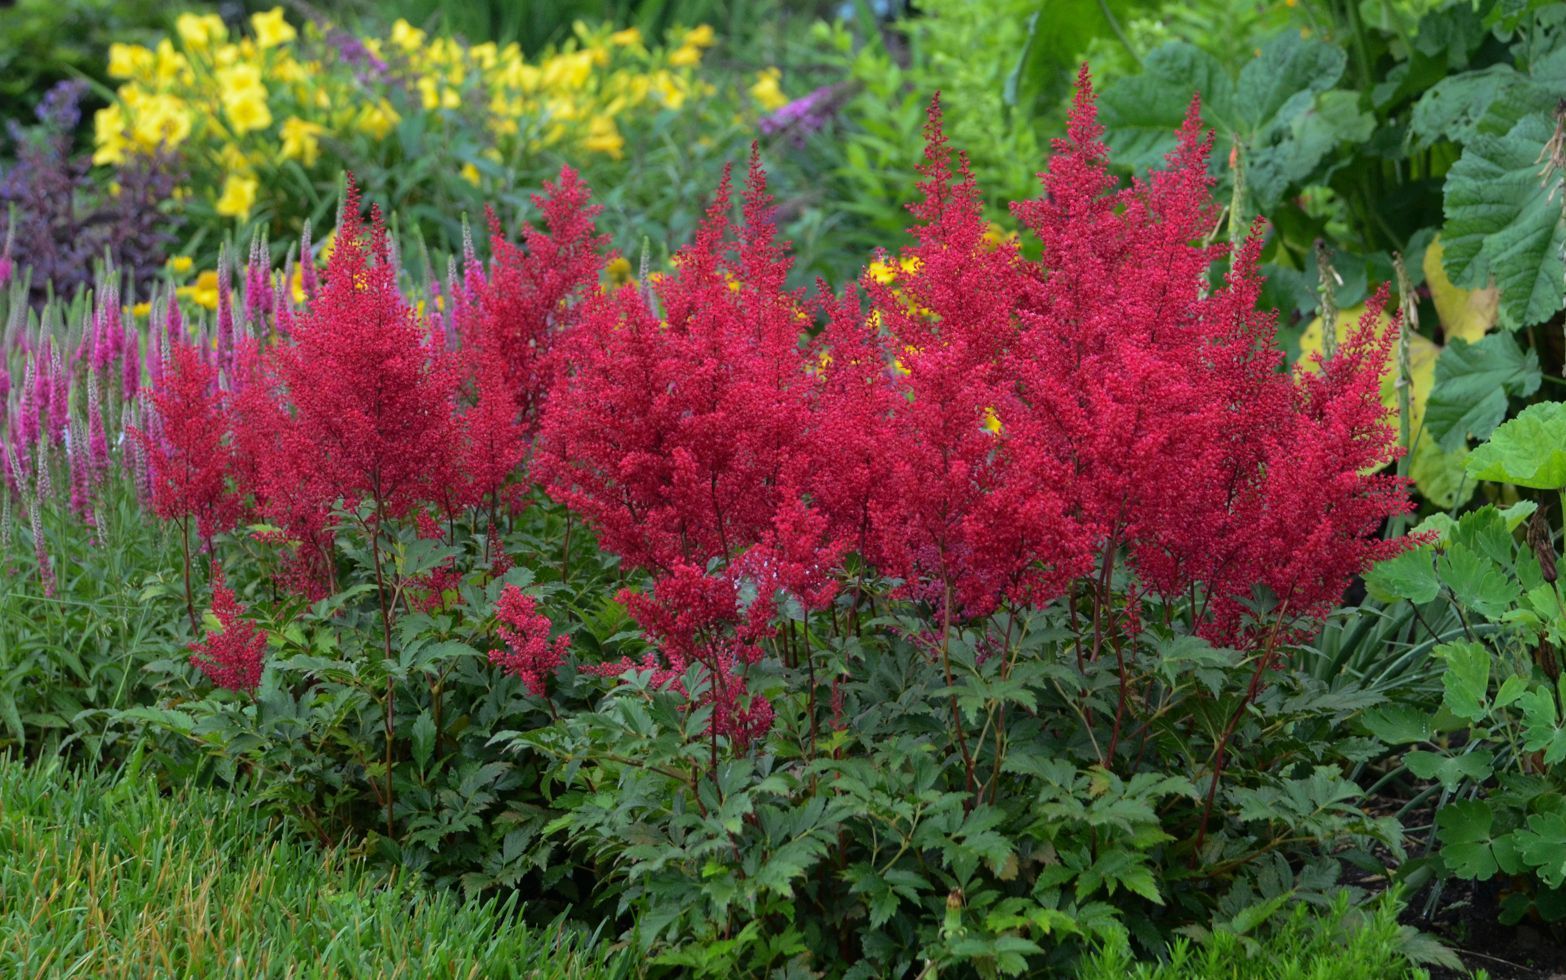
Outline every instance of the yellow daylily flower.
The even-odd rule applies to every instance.
[[[274,47],[291,42],[297,37],[297,30],[287,22],[283,8],[279,6],[265,12],[252,14],[251,22],[255,35],[256,43],[263,49]]]
[[[231,173],[225,180],[222,193],[215,205],[217,213],[224,216],[242,219],[247,218],[254,205],[259,185],[258,179]]]
[[[151,75],[155,62],[155,58],[152,51],[140,45],[117,43],[110,43],[107,73],[110,78],[123,79],[145,78]]]
[[[222,43],[227,37],[227,29],[221,17],[215,14],[199,15],[185,12],[177,17],[175,23],[176,31],[187,49],[201,52],[214,44]]]
[[[781,72],[777,67],[769,67],[757,73],[757,80],[749,89],[749,94],[763,110],[771,112],[787,104],[790,100],[783,93],[780,86]]]
[[[284,158],[297,160],[306,168],[314,167],[319,155],[319,137],[325,131],[322,125],[304,120],[297,117],[291,117],[284,121],[280,132],[282,143],[282,154]]]
[[[623,157],[624,139],[611,118],[600,115],[592,118],[589,123],[587,134],[582,143],[584,149],[605,153],[616,160]]]

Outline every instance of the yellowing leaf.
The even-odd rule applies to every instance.
[[[1466,290],[1453,285],[1442,264],[1444,248],[1438,235],[1427,248],[1423,263],[1424,274],[1446,339],[1459,338],[1475,343],[1496,325],[1499,309],[1499,291],[1495,286],[1474,290]]]

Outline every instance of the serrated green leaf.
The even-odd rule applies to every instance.
[[[1445,661],[1446,667],[1442,677],[1444,693],[1443,705],[1454,714],[1471,722],[1481,721],[1486,713],[1486,697],[1488,692],[1491,658],[1489,651],[1479,644],[1467,641],[1443,644],[1435,648],[1434,654]]]
[[[1494,561],[1470,548],[1454,541],[1437,560],[1437,571],[1440,578],[1460,604],[1490,619],[1498,619],[1508,611],[1522,593],[1519,584]]]
[[[1406,599],[1419,604],[1430,602],[1439,594],[1440,582],[1436,575],[1434,558],[1430,547],[1417,547],[1376,564],[1365,577],[1366,588],[1372,596],[1384,602]]]
[[[1467,464],[1468,471],[1476,480],[1500,482],[1539,489],[1556,490],[1566,487],[1566,403],[1544,402],[1530,406],[1497,428],[1487,442],[1472,451]]]
[[[1391,704],[1369,710],[1362,717],[1365,726],[1375,736],[1390,745],[1401,745],[1429,741],[1434,735],[1434,721],[1430,712],[1409,705]]]
[[[411,728],[410,735],[414,760],[419,770],[424,771],[432,755],[436,739],[436,730],[430,713],[428,709],[421,712]]]
[[[1561,309],[1566,273],[1561,251],[1566,242],[1566,224],[1562,220],[1559,177],[1541,183],[1539,156],[1553,132],[1553,124],[1543,115],[1529,115],[1519,120],[1504,136],[1481,134],[1472,139],[1447,175],[1444,192],[1445,225],[1442,232],[1445,266],[1454,283],[1465,288],[1482,288],[1493,278],[1500,291],[1502,320],[1511,330],[1546,321]]]
[[[1441,855],[1450,870],[1460,878],[1483,881],[1493,877],[1499,867],[1491,847],[1491,829],[1493,825],[1493,815],[1487,803],[1476,800],[1449,804],[1436,813],[1437,837],[1442,842]]]
[[[1493,772],[1494,753],[1481,749],[1455,756],[1450,756],[1439,753],[1423,751],[1409,752],[1405,757],[1405,763],[1414,775],[1422,779],[1436,779],[1447,792],[1455,792],[1465,781],[1477,783],[1489,778]]]
[[[1514,832],[1519,852],[1524,861],[1535,869],[1541,881],[1551,888],[1558,888],[1566,883],[1566,813],[1555,812],[1546,814],[1534,814],[1529,817],[1527,828]]]
[[[1537,354],[1533,350],[1524,351],[1511,334],[1492,334],[1473,344],[1454,339],[1442,352],[1436,366],[1434,386],[1427,403],[1424,424],[1443,450],[1454,451],[1463,445],[1469,436],[1479,441],[1488,438],[1505,417],[1510,397],[1527,397],[1539,388],[1541,373]]]

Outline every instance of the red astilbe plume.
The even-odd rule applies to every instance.
[[[828,520],[832,535],[850,549],[868,557],[872,527],[872,503],[879,497],[891,415],[903,395],[894,384],[893,360],[886,341],[866,315],[859,295],[852,290],[837,298],[820,282],[818,300],[825,324],[811,345],[810,362],[815,381],[809,395],[812,430],[809,453],[817,461],[806,479],[812,500]]]
[[[496,501],[504,484],[521,464],[526,451],[526,433],[519,414],[513,388],[506,380],[502,366],[496,359],[479,355],[470,358],[471,403],[457,419],[457,430],[460,441],[460,482],[454,486],[456,503],[466,506],[479,506],[487,500]]]
[[[237,600],[234,592],[226,586],[221,565],[214,559],[211,565],[213,594],[212,611],[222,630],[216,632],[209,630],[202,640],[190,644],[191,653],[190,662],[218,686],[235,691],[253,693],[259,685],[267,639],[265,632],[243,617],[246,610]]]
[[[790,261],[775,238],[764,176],[754,156],[744,204],[745,222],[732,243],[727,175],[693,243],[676,257],[673,272],[654,287],[663,318],[643,290],[630,286],[587,300],[562,352],[567,366],[546,403],[530,472],[552,496],[588,519],[603,546],[633,567],[667,570],[682,561],[703,566],[712,558],[731,559],[766,535],[773,523],[786,471],[803,463],[808,428],[807,391],[810,383],[799,341],[805,315],[797,294],[783,288]]]
[[[882,570],[905,581],[909,594],[929,601],[946,616],[983,616],[1005,599],[1038,603],[1058,593],[1085,565],[1082,532],[1068,511],[1070,468],[1033,439],[1025,404],[1019,399],[1013,363],[1020,332],[1014,311],[1027,283],[1015,244],[987,239],[978,192],[962,157],[954,161],[941,130],[939,102],[931,102],[921,201],[909,208],[919,223],[913,230],[917,243],[903,253],[898,277],[889,284],[867,274],[863,280],[878,324],[896,360],[893,409],[884,434],[869,554]]]
[[[278,585],[312,602],[328,596],[335,584],[332,504],[337,494],[317,464],[314,444],[297,430],[302,423],[288,411],[278,378],[256,345],[248,342],[240,346],[235,377],[245,379],[232,398],[235,462],[239,485],[250,496],[257,514],[280,530],[272,537],[285,548]]]
[[[693,666],[700,665],[701,692],[692,703],[713,706],[708,735],[731,738],[741,748],[770,729],[773,711],[768,699],[749,693],[743,671],[763,658],[758,638],[739,609],[739,594],[734,582],[726,575],[710,575],[694,565],[681,562],[657,581],[650,595],[625,591],[619,597],[654,647],[638,662],[628,659],[583,667],[583,672],[613,677],[634,670],[650,671],[652,685],[686,694],[685,675]]]
[[[594,220],[602,209],[590,203],[590,191],[572,168],[563,167],[557,181],[544,183],[544,193],[531,196],[543,219],[543,228],[524,225],[522,248],[508,240],[493,209],[487,210],[492,258],[486,275],[468,248],[465,282],[451,284],[456,330],[464,346],[500,368],[521,416],[524,433],[531,437],[553,375],[550,354],[555,336],[570,322],[571,305],[598,284],[608,238],[598,233]]]
[[[1244,521],[1226,552],[1227,572],[1237,587],[1214,589],[1214,633],[1231,636],[1243,627],[1240,585],[1262,584],[1287,608],[1291,620],[1306,624],[1321,620],[1341,598],[1350,580],[1373,564],[1402,552],[1413,539],[1382,540],[1376,532],[1388,518],[1411,510],[1408,480],[1377,472],[1399,454],[1396,430],[1381,399],[1381,383],[1402,325],[1397,316],[1379,333],[1376,326],[1388,300],[1384,284],[1368,302],[1359,322],[1328,360],[1314,354],[1310,365],[1298,365],[1291,379],[1293,401],[1282,422],[1266,434],[1266,465],[1245,502]]]
[[[550,639],[552,622],[537,610],[535,600],[513,584],[506,584],[496,605],[497,633],[505,644],[505,649],[490,650],[489,659],[507,674],[521,679],[531,694],[542,697],[547,695],[547,678],[563,663],[570,648],[570,640],[566,634]]]
[[[1406,485],[1389,476],[1359,476],[1393,459],[1397,448],[1383,409],[1359,397],[1378,388],[1383,359],[1368,347],[1352,348],[1332,371],[1333,395],[1304,396],[1301,379],[1283,373],[1273,313],[1257,311],[1261,223],[1237,252],[1222,286],[1208,290],[1208,270],[1228,246],[1201,244],[1216,218],[1206,164],[1212,141],[1202,132],[1195,102],[1165,169],[1118,191],[1108,169],[1091,88],[1084,68],[1065,139],[1057,142],[1041,199],[1012,206],[1044,244],[1018,308],[1023,330],[1007,369],[1018,381],[1019,433],[1070,471],[1071,512],[1083,523],[1102,571],[1123,553],[1134,566],[1141,588],[1169,597],[1196,592],[1198,628],[1222,642],[1250,642],[1238,614],[1258,586],[1267,586],[1285,603],[1279,615],[1308,619],[1320,613],[1372,559],[1404,547],[1373,540],[1379,521],[1406,508]],[[1287,534],[1274,520],[1281,512],[1306,522]],[[1306,540],[1332,542],[1333,546],[1292,552]],[[1337,419],[1332,425],[1310,421],[1321,414]]]
[[[275,373],[296,423],[287,434],[303,458],[316,469],[333,494],[351,506],[370,498],[392,515],[401,514],[450,482],[453,468],[453,418],[457,378],[449,358],[417,318],[400,293],[384,225],[375,209],[368,242],[360,216],[358,190],[350,179],[337,241],[319,294],[297,320],[290,343],[274,349]]]
[[[150,412],[146,423],[130,430],[146,454],[150,470],[153,511],[159,518],[172,521],[192,521],[199,537],[206,540],[233,527],[242,513],[239,498],[230,482],[234,463],[229,416],[214,370],[193,346],[177,342],[168,353],[168,361],[150,397]]]

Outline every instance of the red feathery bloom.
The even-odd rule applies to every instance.
[[[369,497],[398,515],[450,483],[453,465],[453,418],[457,377],[449,358],[424,328],[399,291],[384,224],[374,210],[369,241],[365,241],[357,188],[350,180],[336,243],[320,293],[297,319],[290,343],[274,351],[275,373],[296,423],[286,435],[331,490],[352,505]]]
[[[531,435],[553,376],[550,355],[554,339],[570,321],[570,304],[598,284],[607,238],[598,234],[594,221],[602,208],[589,204],[590,192],[574,170],[564,166],[556,183],[545,182],[544,192],[531,198],[543,217],[543,229],[524,225],[524,250],[506,239],[494,210],[487,210],[492,257],[487,276],[478,265],[468,241],[464,283],[450,282],[455,327],[465,347],[498,365],[520,413],[525,434]]]
[[[774,233],[764,176],[754,159],[744,205],[745,222],[732,243],[727,174],[693,244],[676,256],[674,272],[654,286],[662,317],[646,291],[631,285],[586,300],[562,353],[568,366],[546,402],[531,473],[554,497],[584,516],[599,533],[601,544],[634,567],[669,569],[681,561],[704,566],[711,557],[733,558],[770,531],[785,476],[805,463],[808,385],[799,342],[806,317],[796,293],[783,288],[790,261]]]
[[[731,578],[707,574],[694,565],[679,563],[666,575],[658,579],[650,595],[625,591],[619,597],[654,647],[639,662],[628,659],[584,667],[584,672],[613,677],[632,670],[650,671],[652,685],[687,694],[684,677],[693,665],[700,665],[703,690],[693,704],[712,705],[711,730],[743,746],[768,731],[773,715],[770,701],[747,690],[744,667],[760,662],[762,651],[739,609],[739,594]]]
[[[1362,328],[1320,377],[1284,373],[1273,313],[1257,311],[1262,224],[1240,248],[1222,285],[1209,290],[1209,269],[1228,247],[1202,244],[1215,219],[1207,161],[1211,146],[1194,103],[1165,169],[1120,190],[1107,168],[1091,87],[1084,68],[1065,140],[1057,141],[1042,199],[1014,205],[1014,212],[1043,242],[1043,254],[1017,307],[1022,332],[1006,370],[1017,382],[1016,437],[1045,450],[1055,474],[1065,474],[1070,513],[1082,525],[1101,564],[1125,552],[1145,589],[1167,596],[1198,594],[1197,625],[1216,640],[1236,643],[1256,639],[1243,625],[1243,604],[1262,585],[1279,597],[1287,621],[1309,621],[1340,597],[1351,577],[1407,542],[1380,542],[1374,535],[1382,520],[1408,508],[1406,482],[1385,474],[1364,476],[1391,461],[1399,450],[1377,393],[1395,327],[1378,343]]]
[[[153,512],[165,520],[195,519],[198,535],[205,539],[232,528],[240,515],[240,501],[230,485],[234,454],[228,437],[229,415],[213,369],[195,348],[182,342],[171,346],[165,367],[151,393],[149,417],[143,426],[130,430],[145,452],[150,470]]]
[[[467,506],[476,506],[499,492],[507,480],[519,468],[526,450],[525,430],[520,418],[513,387],[506,380],[503,367],[496,359],[480,356],[469,359],[474,362],[469,372],[473,390],[473,401],[456,422],[461,443],[460,458],[461,486],[456,488],[457,502]]]
[[[190,644],[191,654],[190,661],[216,685],[234,691],[254,692],[260,682],[267,634],[252,623],[242,618],[246,610],[239,604],[233,591],[226,586],[221,565],[215,560],[211,564],[213,587],[212,612],[222,628],[219,632],[208,631],[202,640]]]
[[[301,422],[288,411],[278,379],[254,343],[242,343],[236,359],[236,380],[242,380],[232,398],[234,465],[238,485],[250,496],[257,514],[281,529],[280,540],[286,547],[280,582],[288,591],[314,601],[329,595],[335,581],[331,505],[340,495],[317,464],[315,444],[298,432]]]
[[[496,606],[497,632],[506,645],[505,649],[494,649],[489,654],[490,661],[503,669],[505,673],[523,680],[529,692],[537,696],[545,696],[547,679],[564,661],[570,645],[569,637],[564,635],[550,639],[552,624],[548,618],[537,611],[535,600],[515,585],[507,584],[502,591]]]
[[[891,414],[878,435],[882,455],[870,507],[873,530],[868,549],[871,560],[946,615],[985,615],[1004,599],[1034,604],[1052,597],[1089,565],[1084,531],[1071,509],[1071,465],[1033,437],[1014,366],[1022,336],[1015,308],[1028,287],[1027,273],[1014,244],[987,239],[978,192],[962,157],[954,164],[941,129],[939,103],[930,108],[922,200],[909,209],[918,220],[915,245],[904,252],[891,283],[867,274],[863,279],[881,335],[895,362]]]

